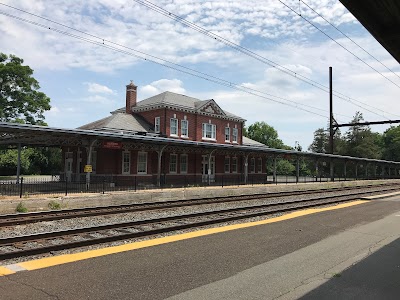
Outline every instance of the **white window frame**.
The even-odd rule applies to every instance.
[[[177,172],[178,159],[178,155],[176,154],[170,154],[169,165],[169,173],[174,174],[178,173]],[[171,158],[174,158],[174,162],[173,164],[173,159]]]
[[[181,120],[181,137],[188,137],[188,130],[189,126],[188,124],[188,120]]]
[[[188,155],[186,154],[181,154],[180,157],[180,173],[183,174],[187,174],[188,168]]]
[[[147,159],[148,157],[147,152],[145,152],[139,151],[137,157],[137,174],[147,174]],[[145,160],[143,161],[145,162],[140,162],[139,157],[142,155],[144,155]],[[139,168],[140,164],[142,164],[144,163],[144,171],[140,170]]]
[[[238,171],[238,159],[235,155],[235,157],[232,157],[232,173],[237,173]]]
[[[262,167],[263,161],[261,157],[258,158],[257,167],[257,173],[262,173]]]
[[[226,173],[230,173],[231,169],[230,162],[230,158],[229,156],[225,156],[224,163],[224,172]]]
[[[131,152],[128,150],[126,150],[122,152],[122,173],[123,175],[127,175],[130,174],[131,158]],[[128,154],[127,158],[129,159],[127,161],[125,160],[126,156],[126,154]],[[127,171],[125,171],[125,167],[127,166]]]
[[[238,130],[237,128],[233,128],[232,133],[232,142],[234,143],[238,143]]]
[[[207,123],[203,123],[202,126],[202,139],[207,140],[216,140],[216,126],[215,124]],[[210,136],[207,136],[208,135]]]
[[[160,117],[155,117],[154,122],[154,129],[155,133],[160,133],[160,126],[161,122],[160,121]]]
[[[170,118],[170,136],[178,136],[179,129],[179,125],[178,120],[177,118]],[[175,125],[173,128],[172,124],[174,123],[176,124],[176,128]],[[174,128],[174,133],[172,129]]]
[[[230,142],[230,127],[225,127],[225,142]]]
[[[250,173],[255,173],[255,158],[253,157],[251,158],[250,159]]]

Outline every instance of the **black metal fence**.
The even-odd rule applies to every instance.
[[[157,175],[135,176],[92,175],[90,179],[90,183],[87,183],[85,178],[79,174],[67,178],[64,176],[51,176],[43,178],[39,177],[34,178],[26,177],[21,177],[19,181],[13,180],[6,180],[0,181],[0,196],[12,196],[27,197],[31,195],[62,195],[86,193],[102,193],[118,191],[133,191],[153,189],[192,187],[217,186],[223,187],[228,186],[271,184],[286,184],[295,183],[324,182],[331,181],[328,175],[312,176],[302,176],[298,177],[291,175],[277,175],[276,177],[266,174],[248,174],[247,182],[243,174],[218,174],[210,176],[198,174],[189,174],[185,176],[179,175],[162,175],[159,185]],[[344,181],[368,179],[382,179],[382,176],[377,178],[371,177],[356,177],[348,178],[335,176],[334,181]]]

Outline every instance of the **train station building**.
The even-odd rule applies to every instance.
[[[222,109],[214,99],[202,100],[167,91],[141,101],[137,101],[137,87],[132,81],[126,88],[126,96],[125,107],[113,111],[110,116],[82,126],[77,129],[106,132],[124,135],[135,135],[181,141],[182,147],[155,144],[151,146],[135,143],[118,142],[107,140],[97,140],[93,145],[90,161],[92,168],[92,174],[98,174],[118,176],[126,179],[133,176],[140,176],[142,181],[148,178],[149,183],[153,181],[154,175],[158,175],[162,181],[169,182],[177,181],[184,176],[195,182],[215,181],[215,174],[231,175],[235,177],[243,173],[248,165],[248,172],[261,178],[265,175],[265,156],[254,154],[243,156],[240,152],[240,146],[249,146],[266,148],[266,146],[243,136],[244,119]],[[63,147],[63,153],[65,164],[65,174],[69,181],[80,177],[84,172],[84,166],[87,159],[87,153],[83,147]],[[200,149],[189,147],[194,142],[198,142],[219,145],[236,146],[234,151],[220,151]]]

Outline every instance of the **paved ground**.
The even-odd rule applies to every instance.
[[[373,200],[369,203],[296,218],[284,221],[205,236],[137,250],[105,256],[34,271],[21,272],[0,278],[0,299],[153,299],[259,299],[296,299],[300,297],[307,299],[397,299],[400,292],[400,258],[398,254],[400,249],[400,199]]]

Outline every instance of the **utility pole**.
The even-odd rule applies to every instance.
[[[334,119],[333,114],[333,106],[332,87],[332,67],[329,67],[329,90],[330,108],[330,123],[329,121],[330,126],[329,131],[330,129],[329,142],[329,153],[332,154],[333,154],[334,146],[334,138],[333,140],[334,132],[333,123]]]
[[[333,123],[334,119],[333,114],[333,106],[332,87],[332,67],[329,67],[329,88],[330,108],[330,131],[329,142],[330,154],[333,154],[334,150],[334,134]],[[332,158],[330,161],[330,175],[331,181],[334,181],[334,163]]]

